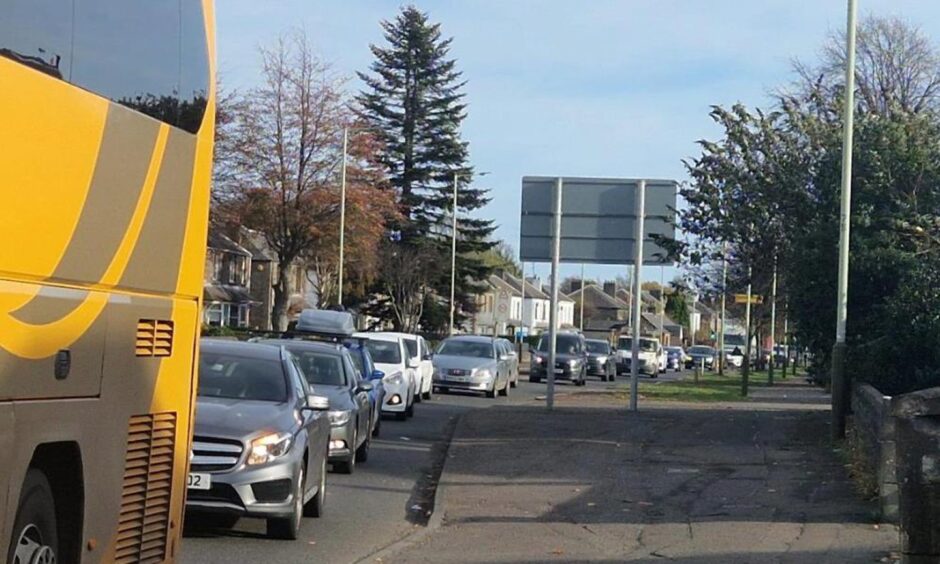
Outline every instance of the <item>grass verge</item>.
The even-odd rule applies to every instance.
[[[737,371],[730,371],[722,376],[715,372],[707,372],[701,375],[697,384],[692,374],[687,375],[681,380],[657,383],[649,381],[639,382],[639,395],[641,399],[658,401],[699,402],[714,402],[747,401],[741,395],[741,374]],[[751,373],[749,380],[749,387],[761,387],[767,385],[767,372]],[[616,393],[629,399],[629,383],[617,385]]]

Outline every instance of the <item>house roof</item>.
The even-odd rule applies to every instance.
[[[252,303],[253,301],[249,293],[244,287],[227,285],[214,285],[208,284],[204,286],[204,300],[208,303],[218,302],[244,304]]]
[[[210,229],[208,232],[207,243],[207,247],[213,249],[245,256],[251,256],[250,252],[238,244],[219,230],[217,229]]]
[[[584,294],[585,304],[600,309],[629,309],[627,303],[606,293],[603,289],[595,284],[586,284],[584,288]],[[570,297],[580,297],[580,289],[568,295]]]
[[[695,309],[700,313],[707,316],[713,317],[716,315],[714,310],[701,302],[695,302]]]
[[[551,298],[547,295],[539,288],[527,281],[525,281],[525,294],[526,298],[547,300]],[[506,282],[512,287],[514,292],[521,292],[521,282],[519,278],[507,273],[504,280]]]
[[[505,291],[511,294],[518,294],[519,290],[515,288],[510,284],[506,281],[501,278],[497,275],[494,274],[489,276],[488,282],[490,286],[494,289],[498,291]]]
[[[240,232],[242,245],[251,255],[253,260],[258,261],[272,261],[276,260],[277,254],[271,249],[262,233],[243,227]]]

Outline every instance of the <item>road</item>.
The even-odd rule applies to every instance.
[[[493,399],[467,394],[435,394],[433,401],[417,404],[415,417],[407,421],[384,420],[380,437],[373,441],[369,461],[356,467],[354,475],[328,474],[326,514],[322,519],[305,519],[299,541],[270,540],[265,537],[265,526],[262,520],[242,519],[232,527],[188,518],[181,561],[185,563],[282,562],[320,561],[325,562],[358,562],[395,543],[426,523],[433,504],[433,492],[434,464],[443,462],[445,449],[457,417],[470,409],[484,409],[493,405],[536,404],[536,398],[545,395],[545,385],[520,380],[519,387],[511,391],[510,397]],[[600,389],[608,385],[590,377],[587,388]],[[681,376],[676,373],[666,373],[658,381],[672,380]],[[572,388],[566,384],[558,384],[559,393]]]

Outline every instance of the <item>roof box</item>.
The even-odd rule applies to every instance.
[[[349,337],[356,331],[352,314],[348,312],[327,310],[305,309],[301,313],[294,330],[299,333],[310,333],[322,335],[341,337]]]

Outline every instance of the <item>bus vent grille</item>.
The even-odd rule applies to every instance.
[[[172,353],[174,322],[169,320],[140,319],[137,326],[135,351],[138,357],[169,357]]]
[[[174,412],[133,416],[130,420],[115,559],[116,563],[161,562],[166,558],[172,487],[177,418]]]

